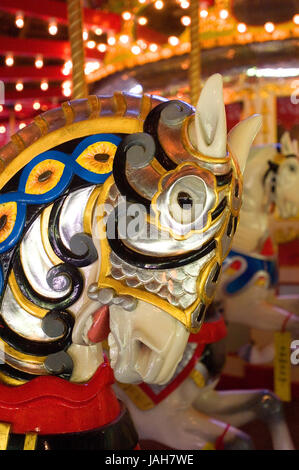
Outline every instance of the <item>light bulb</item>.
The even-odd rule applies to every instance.
[[[43,67],[43,65],[44,65],[42,56],[37,56],[35,62],[35,67],[39,69]]]
[[[237,27],[238,32],[241,33],[245,33],[247,31],[247,27],[245,23],[239,23]]]
[[[132,16],[130,12],[126,11],[122,13],[122,18],[126,21],[130,20]]]
[[[227,10],[226,9],[222,9],[220,12],[220,18],[224,20],[228,18],[229,14]]]
[[[162,0],[157,0],[154,5],[157,10],[159,10],[163,9],[164,5],[164,4]]]
[[[138,23],[141,25],[145,25],[149,22],[148,21],[146,17],[141,17],[138,19]]]
[[[274,24],[272,22],[269,22],[265,23],[264,27],[266,31],[266,32],[270,33],[274,32],[275,28]]]
[[[188,16],[183,16],[181,19],[181,23],[185,26],[187,27],[188,26],[191,24],[191,18]]]
[[[49,24],[48,29],[50,35],[55,36],[57,34],[58,30],[58,28],[56,20],[52,20],[54,19],[50,20]]]
[[[23,13],[19,12],[16,15],[15,23],[17,27],[17,28],[22,29],[24,26],[24,18]]]
[[[135,46],[132,46],[131,50],[134,55],[137,55],[141,52],[141,48],[137,45],[133,45]]]
[[[43,80],[40,85],[41,90],[43,91],[47,91],[49,87],[49,85],[47,80]]]
[[[173,46],[177,46],[179,43],[179,39],[175,36],[170,36],[168,39],[169,44]]]
[[[16,103],[14,107],[15,111],[18,112],[22,111],[23,108],[21,103]]]
[[[12,66],[14,63],[14,59],[13,55],[10,54],[6,56],[5,62],[7,66]]]
[[[16,90],[19,91],[19,92],[23,90],[24,86],[22,82],[20,81],[19,80],[16,84]]]

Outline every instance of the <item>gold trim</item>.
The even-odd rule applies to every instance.
[[[117,382],[117,384],[126,394],[135,405],[140,409],[144,411],[149,410],[155,407],[156,405],[138,385],[130,384],[126,384]]]
[[[19,380],[4,374],[3,372],[0,372],[0,383],[10,386],[19,386],[24,384],[28,382],[24,380]]]
[[[96,95],[89,95],[87,99],[90,110],[90,114],[89,119],[91,119],[98,118],[101,110],[101,103],[99,99]]]
[[[212,164],[226,164],[230,162],[230,154],[223,158],[218,158],[206,156],[193,147],[190,141],[188,133],[188,128],[191,123],[195,118],[194,114],[187,117],[182,124],[181,135],[182,144],[187,152],[197,158],[201,161],[206,162]]]
[[[153,169],[160,175],[162,175],[166,174],[167,170],[160,164],[156,158],[154,158],[151,162],[150,164]]]
[[[43,308],[39,307],[28,300],[22,293],[19,287],[14,274],[14,271],[12,270],[8,280],[9,286],[15,299],[17,302],[25,311],[34,316],[42,319],[47,314],[48,310]]]
[[[48,235],[49,219],[53,204],[44,209],[44,210],[41,215],[40,227],[41,233],[41,237],[43,246],[46,253],[51,262],[55,265],[60,264],[62,261],[55,253],[50,243]]]
[[[5,356],[8,355],[13,358],[18,360],[29,364],[38,365],[43,364],[47,356],[34,356],[25,354],[18,351],[13,348],[7,344],[4,340],[0,339],[0,348],[4,353]],[[20,370],[14,363],[13,367],[18,368],[16,369]]]
[[[140,112],[138,118],[139,119],[143,121],[144,121],[151,110],[152,109],[152,105],[151,96],[147,94],[144,94],[141,99],[140,110]]]
[[[1,423],[0,421],[0,450],[7,450],[7,447],[8,443],[11,424],[7,423]]]
[[[35,450],[37,441],[37,433],[34,433],[30,432],[32,433],[27,433],[25,437],[24,446],[23,450]]]
[[[34,122],[41,132],[42,137],[43,136],[47,134],[49,130],[49,126],[46,120],[44,119],[43,119],[42,115],[39,115],[34,118]]]
[[[18,149],[19,152],[23,151],[25,148],[26,147],[24,142],[20,135],[17,133],[11,136],[11,141],[15,144]]]
[[[203,388],[205,385],[205,379],[202,373],[195,369],[193,369],[190,374],[190,377],[199,388]]]
[[[83,228],[84,232],[90,235],[92,235],[92,218],[94,207],[96,203],[98,197],[102,189],[102,186],[95,187],[89,198],[84,212],[83,223]]]
[[[66,122],[66,126],[67,126],[73,123],[75,116],[75,112],[70,102],[68,101],[64,102],[63,102],[61,106]]]
[[[127,110],[127,104],[126,100],[124,96],[121,92],[115,92],[113,96],[113,102],[115,109],[115,115],[118,116],[124,116]]]
[[[8,163],[4,171],[0,175],[0,189],[21,169],[27,165],[34,157],[52,148],[54,141],[56,146],[73,139],[84,137],[100,133],[120,133],[131,134],[137,132],[142,132],[143,128],[143,123],[137,119],[133,119],[129,117],[119,117],[114,115],[110,117],[100,117],[96,119],[89,119],[71,124],[71,125],[62,127],[42,137],[20,152],[12,161]]]

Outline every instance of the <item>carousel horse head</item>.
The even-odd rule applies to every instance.
[[[204,320],[205,312],[212,300],[223,261],[229,250],[237,224],[242,192],[242,174],[251,144],[261,124],[259,116],[254,116],[236,126],[227,137],[221,77],[215,74],[207,82],[200,96],[196,110],[181,101],[168,101],[145,95],[141,97],[117,93],[112,97],[95,97],[63,104],[62,110],[50,111],[36,118],[34,123],[18,132],[0,153],[3,170],[0,176],[1,317],[0,340],[5,352],[4,364],[0,365],[1,380],[8,383],[22,383],[39,375],[53,374],[81,383],[91,376],[83,367],[94,371],[100,343],[108,337],[112,367],[118,380],[124,382],[143,381],[160,384],[169,380],[182,356],[190,332],[198,332]]]
[[[299,194],[298,190],[299,180],[299,169],[298,140],[293,140],[292,142],[289,132],[285,132],[281,138],[281,153],[283,157],[276,167],[276,177],[275,200],[279,214],[283,218],[296,217],[299,212]]]

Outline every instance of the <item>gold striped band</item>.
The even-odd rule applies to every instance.
[[[65,118],[66,122],[65,125],[69,125],[73,123],[75,117],[75,113],[73,108],[72,107],[70,102],[68,101],[61,104],[63,105],[61,105]]]

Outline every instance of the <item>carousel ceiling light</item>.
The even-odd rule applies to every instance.
[[[181,23],[185,26],[187,27],[188,26],[191,24],[191,18],[188,16],[183,16],[181,19]]]
[[[294,15],[293,20],[293,22],[297,25],[299,25],[299,14],[295,14],[297,15]]]
[[[260,68],[252,67],[247,70],[247,76],[251,77],[266,78],[283,78],[294,77],[299,76],[299,68],[281,68],[283,67],[275,68]]]
[[[94,49],[96,46],[96,42],[93,40],[89,40],[87,43],[87,47],[90,49]]]
[[[190,5],[189,1],[185,0],[183,0],[180,5],[182,9],[188,9]]]
[[[103,34],[103,30],[101,28],[97,27],[95,30],[95,34],[98,36],[102,35]]]
[[[22,111],[23,108],[21,103],[16,103],[14,107],[14,109],[17,113],[18,112]]]
[[[148,21],[146,17],[141,17],[138,19],[138,23],[141,25],[146,25]]]
[[[26,124],[23,122],[19,124],[19,128],[20,130],[26,127]]]
[[[131,52],[135,55],[136,55],[140,54],[141,50],[141,49],[138,45],[134,45],[133,47],[132,45]]]
[[[65,62],[64,67],[63,65],[62,73],[64,76],[68,76],[70,74],[72,67],[72,62],[71,60],[67,60],[69,61]]]
[[[35,66],[37,69],[41,69],[43,66],[44,65],[42,56],[37,56],[35,62]]]
[[[164,5],[164,2],[161,0],[157,0],[154,5],[157,10],[159,10],[163,9]]]
[[[245,33],[247,31],[247,27],[245,23],[239,23],[237,27],[238,32],[241,33]]]
[[[14,58],[12,54],[8,54],[6,57],[5,61],[6,65],[10,67],[11,66],[14,64]]]
[[[15,23],[17,27],[17,28],[22,29],[24,26],[24,16],[22,12],[19,12],[16,14]]]
[[[51,19],[49,23],[48,30],[50,35],[54,36],[56,35],[58,31],[58,27],[57,23],[55,19]]]
[[[102,43],[98,44],[97,48],[100,52],[104,53],[107,49],[107,45],[105,43]]]
[[[3,108],[4,109],[2,105],[0,105],[0,113],[3,112]]]
[[[124,34],[122,35],[121,35],[119,39],[122,44],[127,44],[129,41],[129,36]]]
[[[89,34],[87,30],[84,30],[83,33],[83,40],[86,41],[88,40]]]
[[[264,27],[266,31],[266,32],[270,33],[274,32],[275,28],[275,26],[272,22],[269,22],[265,23]]]
[[[49,87],[49,85],[47,80],[43,80],[40,85],[41,90],[43,91],[47,91]]]
[[[179,44],[179,40],[178,37],[174,36],[170,36],[168,39],[168,43],[173,46],[177,46]]]
[[[5,134],[6,132],[6,127],[3,125],[1,125],[0,128],[0,134]]]
[[[158,45],[154,43],[151,43],[149,46],[149,50],[152,52],[156,52],[158,49]]]
[[[22,81],[18,81],[16,84],[16,90],[20,92],[21,91],[24,89],[24,85],[23,85]]]
[[[114,46],[116,43],[116,38],[114,36],[110,36],[109,38],[108,36],[107,42],[110,46]]]
[[[228,18],[229,14],[227,10],[226,9],[222,9],[220,12],[220,18],[224,20]]]
[[[146,1],[147,0],[138,0],[140,4],[144,4]]]
[[[35,101],[33,105],[33,109],[37,111],[38,110],[41,108],[41,105],[39,101]]]
[[[207,18],[208,16],[208,11],[204,9],[200,11],[200,17],[203,18]]]
[[[127,11],[126,11],[122,13],[122,18],[126,21],[130,20],[132,17],[131,13]]]
[[[67,80],[62,83],[62,92],[65,97],[70,97],[72,93],[72,88],[71,90],[72,84],[73,83],[69,80]],[[86,72],[86,66],[85,68],[85,74]],[[87,64],[86,64],[87,66],[89,65]]]

